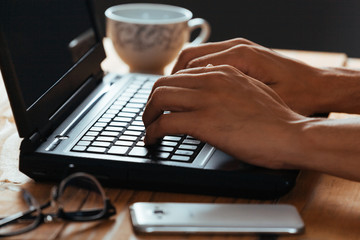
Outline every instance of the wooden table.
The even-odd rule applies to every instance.
[[[303,170],[294,189],[288,194],[272,203],[286,203],[295,205],[303,218],[306,226],[306,232],[302,235],[278,237],[280,239],[344,239],[348,240],[355,239],[360,239],[360,183],[346,180],[324,174]],[[182,202],[227,203],[256,203],[260,201],[242,199],[200,195],[181,194],[123,189],[112,188],[105,191],[117,209],[117,215],[109,220],[90,223],[50,223],[44,224],[32,232],[15,237],[10,239],[129,239],[133,240],[140,239],[258,239],[258,237],[249,235],[157,235],[145,236],[135,235],[132,229],[129,218],[128,207],[131,203],[141,201]],[[36,183],[18,171],[18,160],[20,140],[17,134],[13,118],[2,81],[0,81],[0,184],[14,183],[20,185],[28,190],[42,203],[48,199],[52,183]],[[348,59],[345,54],[286,50],[278,50],[285,54],[317,66],[346,66],[360,68],[360,59]],[[108,52],[108,58],[103,64],[103,68],[107,70],[123,72],[127,70],[112,52],[110,45]],[[0,193],[0,215],[3,215],[5,209],[10,207],[14,204],[19,204],[18,196],[7,196]],[[351,115],[334,113],[329,117],[358,117]]]

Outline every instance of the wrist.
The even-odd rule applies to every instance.
[[[300,124],[297,138],[298,140],[295,151],[299,153],[297,158],[294,160],[298,169],[302,169],[313,170],[341,177],[359,181],[360,179],[359,171],[360,167],[360,150],[357,145],[358,139],[360,132],[360,123],[355,119],[343,119],[339,120],[314,118],[309,118]]]
[[[287,134],[287,137],[285,141],[285,146],[283,149],[283,157],[284,168],[293,169],[301,169],[299,170],[308,169],[313,169],[312,163],[309,160],[309,150],[311,149],[312,143],[310,143],[312,131],[310,130],[316,121],[322,121],[318,118],[311,118],[302,116],[302,117],[294,121],[288,122],[286,130]]]
[[[317,102],[317,108],[316,112],[320,113],[333,112],[360,113],[360,72],[347,69],[337,68],[326,68],[322,69],[319,69],[317,79],[319,85],[318,87]]]

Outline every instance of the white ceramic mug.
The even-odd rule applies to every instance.
[[[136,3],[132,4],[127,4],[117,5],[109,8],[104,12],[107,19],[106,34],[112,41],[115,49],[120,58],[130,67],[130,71],[134,72],[158,74],[163,74],[165,66],[174,60],[185,43],[189,42],[191,32],[197,28],[202,28],[199,34],[190,44],[196,45],[207,41],[210,34],[210,27],[206,20],[199,18],[192,19],[192,12],[184,8],[175,6],[159,4],[147,4]]]

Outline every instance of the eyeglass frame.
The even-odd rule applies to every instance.
[[[55,221],[53,220],[58,219],[74,222],[85,222],[106,219],[116,214],[116,210],[108,197],[106,197],[104,189],[96,178],[88,173],[81,172],[77,172],[68,176],[61,181],[59,185],[53,185],[50,196],[50,200],[41,206],[36,199],[25,189],[15,186],[0,187],[1,188],[11,190],[15,190],[21,192],[25,201],[28,205],[29,209],[25,211],[15,213],[9,216],[0,219],[0,228],[9,224],[26,219],[29,219],[36,211],[36,218],[33,223],[19,230],[7,233],[0,233],[0,237],[5,237],[17,235],[25,233],[35,229],[43,223]],[[63,207],[58,200],[71,180],[81,177],[91,181],[97,188],[103,200],[104,207],[99,211],[100,209],[88,211],[78,211],[67,213],[63,210]],[[51,206],[56,206],[57,208],[55,213],[44,214],[42,210]]]

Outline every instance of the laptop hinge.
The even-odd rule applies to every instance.
[[[87,95],[88,91],[95,88],[97,84],[102,78],[104,74],[101,70],[97,75],[91,75],[73,95],[50,117],[48,122],[40,129],[37,129],[29,138],[24,138],[21,144],[20,149],[25,152],[31,152],[35,150],[42,142],[46,141],[47,137],[54,131],[58,123],[64,120],[69,113],[74,110],[76,106],[73,106],[69,103],[72,101],[78,102],[83,100]]]
[[[24,138],[21,143],[20,150],[25,153],[33,152],[40,143],[42,138],[41,139],[41,134],[38,132],[36,132],[33,134],[28,138]]]

